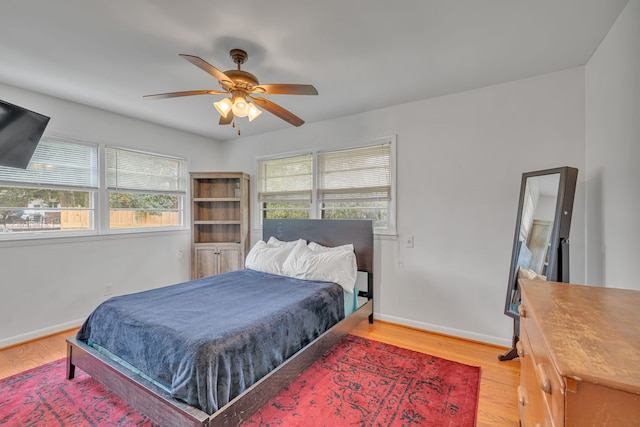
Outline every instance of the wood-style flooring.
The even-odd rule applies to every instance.
[[[498,354],[504,353],[505,348],[428,332],[380,321],[370,325],[365,321],[351,332],[355,335],[466,364],[481,367],[481,379],[477,426],[483,427],[508,426],[518,426],[517,387],[519,383],[519,374],[520,366],[518,360],[503,362],[498,361]],[[66,337],[75,335],[77,330],[73,329],[54,335],[0,350],[0,378],[4,378],[51,361],[66,357]]]

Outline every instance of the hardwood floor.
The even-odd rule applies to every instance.
[[[76,334],[78,328],[75,328],[25,343],[7,347],[0,349],[0,378],[4,378],[18,373],[61,358],[66,357],[66,338]]]
[[[519,383],[519,361],[499,362],[497,356],[505,351],[504,348],[418,330],[380,321],[370,325],[365,321],[351,332],[356,335],[439,357],[470,365],[481,367],[481,379],[477,427],[518,426],[517,387]],[[66,337],[75,335],[76,328],[55,335],[0,350],[0,379],[66,356]]]

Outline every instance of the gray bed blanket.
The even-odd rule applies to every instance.
[[[77,335],[78,340],[93,342],[118,356],[170,390],[172,395],[210,414],[216,411],[344,317],[343,290],[338,284],[302,280],[245,269],[238,271],[138,293],[111,298],[97,307],[84,323]]]

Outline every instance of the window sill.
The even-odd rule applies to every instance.
[[[380,240],[397,241],[399,237],[398,234],[392,233],[378,233],[374,232],[374,239],[376,240]]]
[[[0,233],[0,247],[14,247],[37,246],[70,243],[77,243],[95,241],[101,241],[119,239],[141,238],[155,236],[182,235],[189,235],[189,229],[183,229],[159,230],[142,230],[114,233],[109,233],[99,234],[94,231],[61,235],[50,236],[36,235],[36,233],[29,233],[29,236],[23,236],[7,238],[3,238],[2,233]]]

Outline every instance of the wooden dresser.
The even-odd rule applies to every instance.
[[[597,427],[640,426],[640,291],[606,288],[533,280],[520,280],[522,303],[519,308],[520,316],[520,338],[517,348],[521,363],[521,380],[518,390],[520,420],[523,427],[599,426]]]

